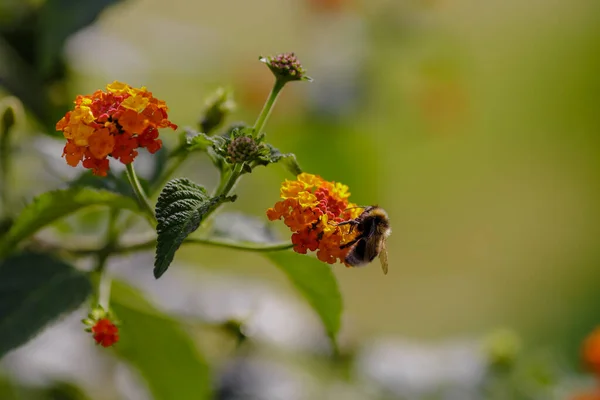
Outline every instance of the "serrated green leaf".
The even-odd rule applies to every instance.
[[[227,139],[221,136],[212,136],[189,129],[186,131],[185,144],[185,149],[190,152],[197,151],[207,153],[213,164],[218,170],[222,172],[227,168],[227,164],[225,163],[223,154],[226,152],[226,147]]]
[[[319,316],[335,349],[336,343],[336,336],[339,330],[343,305],[337,281],[330,266],[312,257],[288,251],[269,252],[266,255],[278,268],[282,270]]]
[[[25,343],[49,323],[64,313],[74,310],[83,303],[91,293],[91,285],[87,275],[62,261],[45,254],[29,253],[23,253],[8,258],[0,263],[0,357],[10,350]]]
[[[212,390],[209,368],[193,344],[190,338],[176,321],[159,312],[136,290],[122,282],[114,281],[112,287],[112,308],[122,323],[120,327],[120,340],[114,347],[117,355],[135,367],[146,381],[155,400],[197,400],[210,399]]]
[[[269,144],[265,144],[259,161],[259,165],[269,165],[267,164],[282,162],[285,167],[294,175],[302,174],[302,169],[297,161],[296,156],[292,153],[283,153],[278,149]]]
[[[218,201],[218,199],[211,199],[205,189],[186,178],[178,178],[168,182],[163,189],[156,204],[157,230],[157,245],[154,269],[154,276],[158,278],[163,275],[172,261],[176,252],[186,237],[198,228],[203,218]]]
[[[10,251],[22,240],[32,235],[40,229],[61,218],[88,206],[99,205],[104,205],[114,208],[127,209],[139,212],[139,207],[135,200],[112,192],[81,187],[70,188],[70,189],[47,192],[34,199],[16,218],[10,229],[0,242],[0,258],[4,256]]]
[[[218,136],[210,136],[204,133],[199,132],[192,130],[187,130],[186,139],[186,147],[188,151],[206,151],[213,146],[217,147],[222,146],[225,142],[225,138]]]

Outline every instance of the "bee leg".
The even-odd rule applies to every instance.
[[[344,249],[349,247],[353,245],[361,239],[362,238],[358,238],[351,240],[351,241],[344,244],[340,246],[340,249]]]
[[[334,224],[337,226],[350,224],[350,225],[354,226],[359,224],[360,223],[353,219],[351,220],[349,220]]]
[[[349,233],[351,234],[356,226],[360,223],[355,220],[347,220],[349,221],[345,221],[335,224],[337,226],[346,225],[350,225]]]

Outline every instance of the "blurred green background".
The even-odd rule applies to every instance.
[[[391,273],[384,277],[376,264],[357,270],[334,265],[345,305],[341,342],[349,344],[390,336],[430,342],[459,337],[479,337],[504,326],[521,334],[526,348],[549,348],[577,368],[581,340],[600,320],[598,267],[600,263],[600,2],[591,0],[510,0],[486,2],[462,0],[279,0],[202,2],[145,0],[119,2],[103,10],[96,21],[68,38],[63,49],[55,50],[63,57],[63,76],[44,87],[53,108],[45,121],[28,108],[30,119],[16,141],[24,150],[39,131],[51,131],[51,122],[77,94],[91,93],[116,79],[147,88],[170,105],[170,119],[182,127],[196,125],[205,97],[221,84],[232,88],[238,107],[231,120],[252,123],[269,91],[272,78],[257,56],[294,50],[314,81],[310,84],[292,83],[285,89],[266,128],[269,141],[283,151],[295,153],[305,171],[350,185],[353,203],[382,205],[390,215],[393,231],[388,243]],[[285,277],[257,255],[221,249],[193,247],[178,252],[178,260],[205,270],[264,281],[297,296]],[[239,201],[229,207],[263,218],[265,210],[277,201],[280,181],[290,177],[283,168],[268,167],[244,178],[238,189]],[[43,1],[4,1],[0,11],[4,33],[23,23],[24,10],[43,6]],[[212,187],[218,177],[205,157],[189,159],[178,174]],[[32,186],[40,162],[32,155],[11,177],[31,195],[51,187]],[[73,16],[59,12],[50,23],[64,27]],[[6,73],[10,62],[6,46],[0,54],[0,65]],[[161,136],[168,147],[176,146],[177,136],[166,131]]]

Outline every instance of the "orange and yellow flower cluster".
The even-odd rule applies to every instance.
[[[127,164],[131,163],[138,154],[137,148],[146,148],[150,153],[154,153],[162,147],[162,142],[158,137],[158,128],[178,128],[168,120],[166,103],[153,97],[143,86],[140,90],[116,81],[106,87],[107,91],[98,90],[91,95],[77,96],[74,110],[67,113],[56,125],[57,131],[62,131],[67,141],[63,153],[68,164],[74,167],[81,162],[85,168],[91,169],[94,175],[106,176],[109,166],[108,156]]]
[[[280,191],[280,196],[283,200],[276,203],[273,208],[267,209],[267,217],[271,220],[283,219],[284,223],[294,232],[291,238],[295,252],[306,254],[308,250],[317,252],[318,259],[329,264],[335,263],[338,259],[343,262],[350,248],[341,249],[340,246],[352,240],[354,234],[350,234],[350,225],[336,225],[337,223],[358,217],[362,210],[348,201],[350,195],[348,186],[339,183],[326,181],[319,176],[305,173],[297,175],[297,180],[283,182]]]

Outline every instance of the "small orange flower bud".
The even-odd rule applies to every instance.
[[[116,318],[110,310],[108,311],[105,310],[99,305],[92,308],[86,319],[82,319],[82,323],[87,326],[86,331],[92,333],[96,343],[104,347],[109,347],[118,342],[119,338],[118,330]]]
[[[118,331],[118,327],[107,318],[102,318],[96,322],[96,323],[91,329],[94,339],[96,343],[104,347],[109,347],[115,344],[119,339]]]

